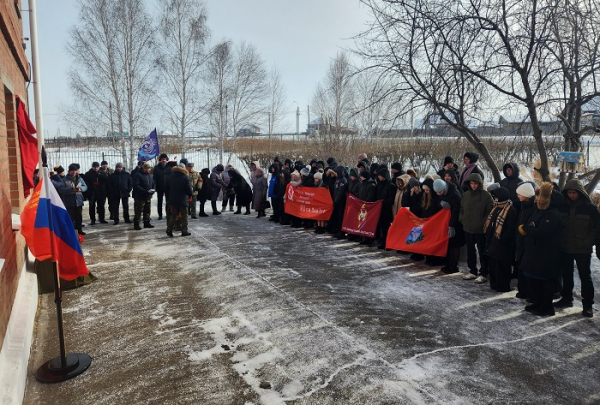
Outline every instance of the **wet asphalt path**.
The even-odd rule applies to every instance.
[[[428,266],[410,261],[407,255],[361,246],[355,243],[278,225],[264,219],[227,213],[189,222],[192,236],[168,238],[164,232],[165,221],[153,221],[157,228],[135,232],[129,224],[87,227],[84,249],[90,270],[100,279],[94,284],[65,293],[64,307],[68,350],[88,353],[94,358],[91,368],[76,379],[56,385],[28,384],[25,404],[425,404],[541,404],[600,404],[600,313],[594,319],[582,319],[580,306],[559,312],[554,318],[537,318],[523,311],[524,302],[514,297],[515,292],[499,294],[456,275],[445,275]],[[31,371],[57,354],[55,314],[51,295],[42,298]]]

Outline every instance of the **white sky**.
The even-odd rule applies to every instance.
[[[352,36],[362,31],[369,16],[367,9],[355,0],[205,0],[209,15],[208,24],[212,32],[212,43],[229,38],[236,44],[243,40],[253,44],[258,48],[269,69],[275,64],[281,74],[286,88],[289,131],[295,132],[295,101],[300,107],[300,131],[304,130],[307,122],[306,107],[309,103],[316,84],[323,79],[331,61],[340,49],[353,47]],[[65,50],[68,29],[77,23],[78,8],[75,0],[37,0],[38,34],[44,126],[45,137],[55,137],[60,129],[61,136],[69,135],[69,128],[60,122],[59,105],[72,103],[66,75],[71,62]],[[29,13],[23,12],[24,36],[29,37]],[[33,117],[33,85],[29,87],[32,121]],[[148,1],[148,10],[153,13],[156,9],[154,1]],[[158,122],[149,124],[149,128],[162,125]],[[23,1],[23,9],[28,9],[27,2]],[[29,41],[27,47],[28,54],[32,46]],[[312,114],[311,119],[317,118]]]

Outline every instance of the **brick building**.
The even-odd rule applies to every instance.
[[[17,133],[15,96],[19,96],[21,100],[28,104],[26,85],[30,78],[30,70],[23,45],[23,24],[21,12],[21,0],[0,0],[0,88],[3,92],[0,96],[0,351],[5,340],[9,320],[17,292],[17,287],[24,271],[26,245],[21,233],[13,231],[11,214],[19,214],[24,204],[20,154]]]

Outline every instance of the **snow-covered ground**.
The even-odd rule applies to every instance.
[[[591,319],[582,317],[578,282],[575,307],[559,311],[555,317],[538,318],[522,310],[526,302],[515,298],[515,291],[499,294],[456,275],[444,275],[435,269],[412,261],[405,255],[361,246],[350,242],[274,224],[264,219],[228,213],[190,221],[191,237],[166,237],[164,221],[153,221],[157,228],[134,231],[130,224],[87,226],[84,251],[90,269],[98,278],[97,283],[64,293],[67,351],[87,353],[94,358],[90,369],[75,379],[52,386],[29,381],[24,404],[270,404],[600,404],[600,312]],[[34,368],[58,354],[55,311],[51,294],[42,299],[32,364]],[[600,289],[600,260],[592,258],[595,285]]]

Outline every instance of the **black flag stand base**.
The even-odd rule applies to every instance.
[[[61,382],[72,378],[82,373],[89,368],[92,360],[89,355],[82,353],[69,353],[66,358],[66,367],[61,367],[62,359],[60,356],[53,359],[47,362],[38,369],[36,373],[36,378],[39,382],[46,383],[52,383]]]
[[[64,381],[72,378],[82,373],[89,368],[92,360],[90,356],[83,353],[71,353],[67,355],[65,346],[63,322],[62,311],[62,292],[60,286],[60,281],[57,263],[53,261],[55,300],[57,311],[58,329],[60,348],[60,356],[48,361],[39,368],[36,373],[36,378],[39,382],[46,383],[55,383]]]

